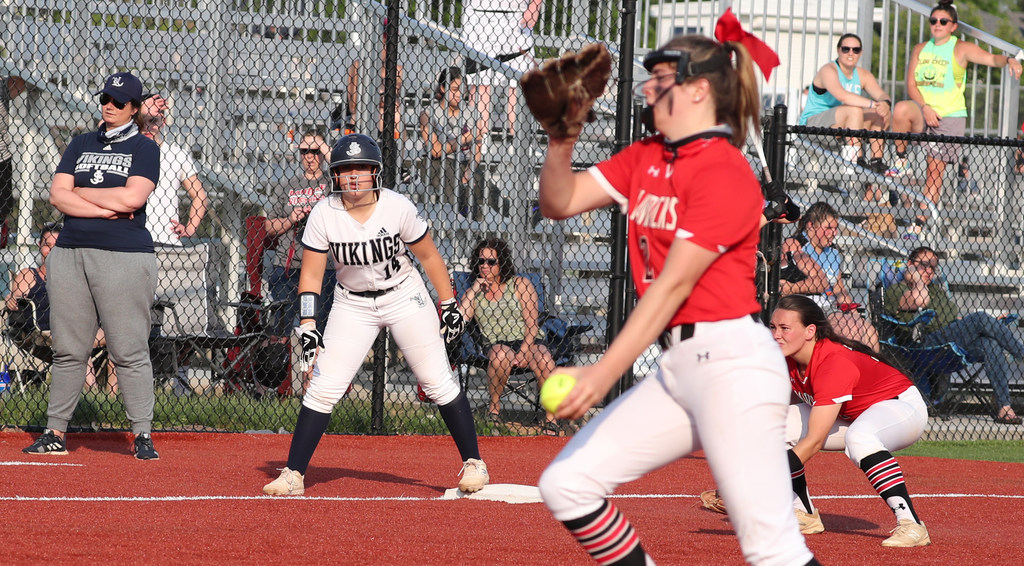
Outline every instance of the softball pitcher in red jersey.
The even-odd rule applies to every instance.
[[[702,448],[730,510],[730,516],[744,555],[750,563],[768,565],[817,564],[800,533],[792,509],[784,432],[790,393],[784,359],[767,329],[750,316],[761,309],[755,298],[755,254],[764,199],[759,184],[740,150],[760,105],[750,54],[742,44],[693,35],[677,37],[643,61],[651,75],[642,90],[658,134],[635,144],[584,172],[573,173],[571,159],[575,138],[551,138],[540,178],[540,209],[546,217],[560,219],[616,203],[627,216],[632,276],[640,298],[627,322],[602,358],[593,365],[555,370],[576,376],[576,385],[556,411],[559,418],[578,418],[600,401],[650,343],[658,340],[663,350],[657,373],[631,388],[586,425],[545,470],[538,485],[546,505],[599,564],[652,564],[630,523],[606,497],[619,486]]]

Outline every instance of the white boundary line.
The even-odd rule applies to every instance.
[[[84,464],[70,463],[44,462],[29,462],[14,461],[10,462],[0,462],[0,466],[57,466],[80,467],[84,467]]]
[[[0,501],[23,502],[175,502],[198,501],[318,501],[345,502],[406,501],[412,502],[435,501],[446,501],[441,497],[408,497],[404,496],[386,497],[321,497],[299,496],[282,497],[266,496],[212,496],[111,497],[80,497],[72,496],[56,497],[0,496]],[[1024,500],[1024,494],[1019,495],[950,493],[942,494],[924,494],[914,493],[912,499],[935,498],[972,498],[1017,499]],[[638,494],[634,495],[612,495],[608,498],[626,499],[698,499],[699,494]],[[864,495],[818,495],[813,497],[814,500],[864,499],[878,498],[876,494]]]

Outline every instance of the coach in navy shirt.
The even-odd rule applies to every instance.
[[[96,331],[102,320],[111,361],[116,365],[119,384],[134,437],[135,458],[146,460],[158,458],[150,435],[154,404],[153,374],[148,345],[151,321],[150,311],[155,292],[157,269],[152,238],[146,227],[146,202],[159,177],[159,149],[156,143],[139,133],[142,84],[132,73],[122,72],[109,76],[99,94],[103,120],[98,130],[73,138],[58,165],[51,187],[50,202],[65,215],[64,228],[47,260],[54,358],[46,431],[24,452],[34,454],[67,454],[65,433],[80,396]]]

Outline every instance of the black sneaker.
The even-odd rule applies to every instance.
[[[134,441],[134,450],[135,458],[141,460],[155,460],[159,459],[159,455],[155,450],[150,433],[143,433],[138,435],[137,435]]]
[[[55,435],[53,431],[49,429],[45,429],[42,435],[30,446],[23,449],[23,453],[32,454],[68,455],[65,440]]]
[[[889,170],[889,166],[883,162],[882,158],[873,158],[868,161],[868,167],[873,171],[881,175],[883,175]]]

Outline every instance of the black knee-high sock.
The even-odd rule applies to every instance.
[[[800,500],[803,505],[806,512],[813,514],[814,508],[811,502],[806,481],[804,464],[791,448],[787,451],[791,473],[792,488],[794,493]]]
[[[461,459],[465,461],[471,458],[480,459],[476,432],[471,409],[465,393],[461,392],[453,401],[445,405],[439,405],[438,408],[445,423],[460,453]]]
[[[921,523],[914,509],[906,486],[900,465],[888,451],[884,450],[865,457],[861,462],[861,468],[874,488],[889,506],[898,519],[903,518],[912,518],[915,522]]]
[[[310,460],[320,440],[327,428],[330,418],[330,413],[320,413],[302,405],[291,443],[288,458],[287,467],[292,470],[305,475]]]
[[[632,526],[613,504],[605,500],[598,510],[581,518],[562,522],[565,526],[596,562],[602,565],[631,566],[644,566],[646,562],[646,555]]]

